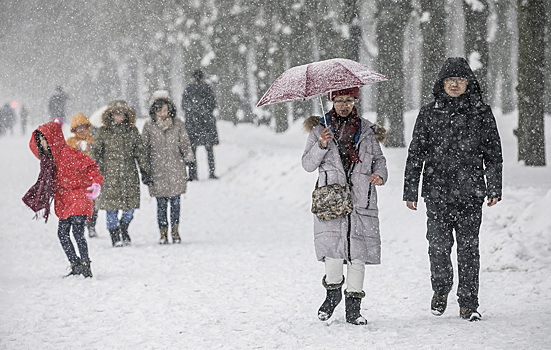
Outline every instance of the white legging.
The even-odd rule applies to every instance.
[[[352,260],[351,262],[347,262],[347,272],[346,283],[347,285],[346,290],[349,292],[363,292],[363,287],[365,272],[365,264],[359,260]],[[325,258],[326,282],[328,284],[338,284],[342,282],[343,274],[343,259],[339,259]]]

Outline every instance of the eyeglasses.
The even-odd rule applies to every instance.
[[[462,85],[468,83],[468,79],[464,78],[447,78],[443,80],[444,83],[450,85],[453,83]]]
[[[355,103],[355,99],[351,98],[347,98],[349,99],[336,99],[334,100],[334,104],[344,105],[343,104],[349,105],[353,105]]]

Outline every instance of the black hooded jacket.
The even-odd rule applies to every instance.
[[[502,158],[501,143],[495,119],[489,105],[484,104],[479,84],[473,72],[464,58],[448,58],[441,69],[433,89],[434,101],[423,106],[417,118],[409,148],[405,171],[403,200],[417,202],[420,177],[423,170],[422,196],[425,200],[447,202],[479,200],[483,202],[484,197],[501,199],[502,191]],[[444,90],[443,80],[449,77],[463,77],[469,80],[466,92],[457,98],[450,97]]]

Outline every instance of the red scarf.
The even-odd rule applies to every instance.
[[[346,117],[342,117],[337,114],[333,107],[329,112],[329,117],[334,128],[336,134],[339,153],[346,172],[350,169],[351,165],[361,161],[358,154],[355,149],[355,137],[360,129],[359,120],[356,108],[354,107],[351,113]]]
[[[40,171],[38,179],[34,185],[29,189],[22,199],[24,203],[36,213],[35,218],[38,218],[38,212],[44,208],[44,212],[42,216],[45,220],[47,222],[50,212],[50,207],[54,197],[56,168],[55,164],[50,156],[45,154],[41,157],[40,166]]]

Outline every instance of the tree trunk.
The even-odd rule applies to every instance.
[[[362,29],[360,25],[360,20],[359,16],[360,10],[360,0],[343,0],[344,8],[342,12],[343,23],[348,29],[348,37],[345,37],[343,41],[343,57],[358,62],[360,61],[360,48],[362,40]],[[361,100],[356,102],[356,107],[360,116],[362,113]]]
[[[489,55],[488,51],[487,32],[487,22],[489,14],[488,0],[469,1],[463,0],[463,8],[465,16],[465,51],[469,64],[474,72],[480,85],[485,100],[487,100],[488,92],[487,93],[488,85],[487,81],[488,75],[488,59]]]
[[[421,31],[423,36],[422,57],[422,104],[426,104],[432,100],[432,89],[437,75],[441,67],[445,60],[446,56],[445,52],[446,48],[445,39],[446,41],[446,30],[445,26],[446,20],[445,2],[440,0],[421,0],[421,7],[422,11],[421,18]]]
[[[518,159],[524,161],[526,166],[545,166],[544,105],[544,63],[545,49],[544,32],[546,20],[544,0],[518,0],[518,6],[517,13],[519,33],[519,73],[517,90],[519,102],[519,115],[518,128],[514,131],[518,139]]]
[[[378,2],[377,31],[378,59],[377,64],[379,72],[389,78],[389,81],[382,82],[377,84],[377,122],[382,125],[388,128],[385,144],[388,147],[405,147],[404,132],[404,122],[403,118],[404,110],[404,96],[403,92],[404,84],[403,60],[404,34],[408,18],[408,15],[411,10],[408,5],[409,1],[405,0],[400,0],[396,3],[383,0]]]

